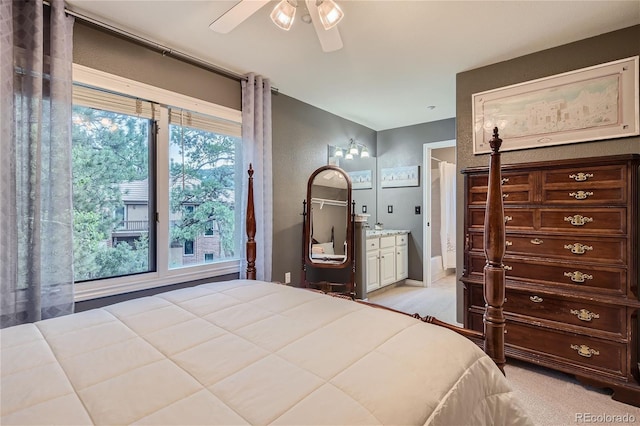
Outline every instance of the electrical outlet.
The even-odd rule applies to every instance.
[[[285,275],[285,279],[284,277],[285,283],[286,284],[287,284],[291,282],[291,274],[290,272],[286,272]]]

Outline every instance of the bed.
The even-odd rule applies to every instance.
[[[247,279],[215,282],[115,304],[98,309],[1,330],[1,424],[222,424],[329,424],[340,425],[363,424],[492,424],[532,424],[518,403],[494,357],[490,356],[466,336],[442,327],[436,319],[414,317],[306,289],[255,280],[255,221],[252,198],[252,170],[250,170],[247,221]],[[492,350],[499,365],[500,347]],[[486,335],[472,336],[487,341]]]

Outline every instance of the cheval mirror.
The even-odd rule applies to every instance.
[[[319,289],[325,292],[343,293],[353,297],[355,292],[354,221],[351,181],[348,174],[337,166],[328,165],[319,168],[310,175],[307,187],[307,197],[303,204],[303,218],[302,279],[303,286]]]

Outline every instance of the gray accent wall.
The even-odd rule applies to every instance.
[[[414,187],[392,188],[380,188],[378,183],[377,202],[377,220],[382,223],[385,229],[404,229],[410,231],[408,249],[408,279],[423,281],[423,215],[425,207],[423,203],[424,168],[423,159],[423,144],[428,143],[455,139],[456,129],[456,119],[449,119],[382,131],[378,133],[377,144],[377,161],[378,177],[382,168],[420,165],[420,186]],[[421,206],[421,214],[415,215],[415,206]],[[388,205],[393,205],[393,213],[388,213]]]
[[[484,67],[460,73],[456,75],[457,157],[458,170],[474,166],[487,166],[489,161],[489,154],[474,155],[472,143],[472,94],[570,71],[629,57],[640,55],[640,24],[627,28]],[[507,164],[633,153],[640,153],[640,137],[623,138],[546,147],[541,148],[504,152],[501,157],[502,164]],[[463,209],[457,209],[457,247],[463,247],[464,240],[463,223]],[[458,175],[457,205],[462,206],[464,202],[463,177]],[[462,321],[462,288],[459,283],[458,294],[458,320]],[[458,277],[462,274],[463,250],[457,250]]]
[[[189,96],[238,110],[241,110],[241,86],[238,80],[216,74],[198,65],[188,63],[144,46],[110,32],[76,20],[74,25],[73,58],[74,63]]]
[[[302,236],[303,226],[302,203],[306,196],[308,178],[318,168],[327,164],[327,145],[345,146],[352,137],[357,142],[367,146],[372,155],[375,155],[376,137],[375,131],[285,95],[276,93],[272,97],[273,181],[273,258],[272,280],[284,282],[285,272],[291,272],[293,285],[300,284],[302,260]]]

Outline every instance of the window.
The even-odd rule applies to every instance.
[[[190,240],[186,240],[184,244],[184,255],[186,256],[190,256],[194,255],[194,241]]]
[[[148,201],[148,186],[151,179],[149,163],[152,120],[149,113],[136,115],[135,100],[124,97],[119,98],[84,87],[76,87],[74,91],[72,151],[74,227],[74,280],[78,282],[148,272],[154,269],[154,252],[149,248],[150,234],[153,230],[149,220],[153,208]],[[144,203],[145,208],[138,210],[137,227],[129,227],[127,204],[133,201]]]
[[[204,258],[186,261],[188,265],[200,264],[220,260],[237,257],[240,238],[239,229],[235,226],[236,218],[236,200],[239,189],[236,176],[236,158],[241,146],[240,138],[231,135],[220,133],[223,129],[216,125],[212,117],[181,109],[170,108],[170,169],[169,173],[170,185],[170,215],[173,219],[170,231],[172,240],[185,241],[184,255],[193,255],[193,245],[207,249],[212,256],[208,261]],[[173,251],[169,260],[170,268],[179,268],[185,265],[185,260]],[[213,227],[214,221],[218,227],[219,241],[210,241],[204,236],[214,236]]]
[[[207,225],[207,226],[204,233],[205,236],[212,236],[214,235],[214,231],[213,230],[212,225]]]
[[[240,131],[241,113],[236,111],[74,64],[73,170],[74,200],[74,252],[76,259],[76,301],[237,272],[240,267],[241,245],[240,208],[242,181],[246,173],[236,159],[242,158]]]

